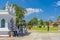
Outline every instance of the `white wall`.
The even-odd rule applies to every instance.
[[[8,15],[4,14],[6,15],[0,14],[0,28],[1,27],[1,20],[4,19],[5,21],[5,28],[1,28],[0,29],[0,31],[7,31],[8,30],[9,31],[8,27],[9,29],[11,25],[10,26],[10,22],[11,18],[14,18],[13,21],[14,19],[14,25],[15,27],[15,17]]]

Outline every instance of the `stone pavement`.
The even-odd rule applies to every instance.
[[[60,40],[60,33],[43,33],[35,32],[31,32],[30,34],[20,37],[8,38],[0,38],[0,40]]]

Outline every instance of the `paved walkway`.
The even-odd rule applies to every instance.
[[[35,32],[31,32],[31,33],[25,36],[20,37],[8,38],[1,38],[0,40],[60,40],[60,33],[43,33]]]

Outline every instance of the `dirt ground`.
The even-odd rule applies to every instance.
[[[50,33],[46,33],[34,32],[30,32],[26,35],[17,37],[7,38],[0,38],[0,40],[60,40],[60,33],[52,33],[48,32]]]

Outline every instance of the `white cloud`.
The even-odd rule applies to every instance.
[[[42,9],[32,8],[26,8],[27,12],[25,15],[27,15],[27,16],[33,13],[37,13],[42,12],[44,11]]]
[[[58,6],[60,6],[60,1],[57,1],[56,4]]]

